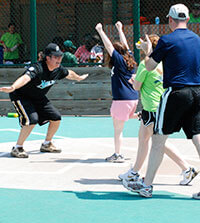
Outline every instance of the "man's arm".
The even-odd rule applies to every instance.
[[[149,71],[153,70],[157,67],[158,63],[151,57],[146,56],[145,59],[145,65],[147,70]]]
[[[5,87],[0,88],[0,91],[7,93],[10,93],[17,89],[21,88],[22,87],[26,84],[31,80],[30,76],[26,74],[24,74],[24,75],[18,78],[11,86]]]
[[[88,74],[79,75],[74,72],[75,71],[69,70],[67,71],[69,72],[68,75],[67,74],[66,79],[72,80],[81,81],[87,78],[88,76]]]

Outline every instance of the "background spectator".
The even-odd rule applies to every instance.
[[[4,52],[4,59],[5,63],[15,63],[15,64],[19,63],[19,49],[18,49],[20,44],[22,44],[22,40],[20,34],[18,34],[15,30],[15,24],[13,23],[9,23],[8,28],[8,32],[4,33],[1,38],[1,41],[3,41],[5,45]]]
[[[65,52],[64,52],[62,60],[62,64],[67,63],[65,64],[69,64],[69,66],[73,66],[74,65],[76,66],[78,64],[76,56],[73,54],[76,49],[76,46],[73,45],[72,41],[68,40],[67,39],[64,43],[65,48]]]
[[[190,18],[189,23],[200,23],[200,3],[194,3],[193,7],[192,8],[190,15],[189,13]]]
[[[3,64],[3,59],[4,49],[6,48],[5,45],[3,41],[0,41],[0,45],[1,43],[0,48],[0,64]]]
[[[94,45],[91,50],[90,61],[88,62],[99,63],[103,63],[103,46],[99,44],[101,44],[101,42],[100,37],[97,35],[93,35],[92,37],[92,41]],[[101,66],[100,64],[99,66]]]
[[[93,45],[92,44],[92,36],[90,34],[86,34],[84,37],[83,45],[80,46],[75,53],[76,58],[77,58],[79,63],[87,63],[89,59],[91,54],[90,51],[91,50]]]
[[[37,61],[42,61],[44,56],[44,55],[43,51],[39,51],[38,54]]]

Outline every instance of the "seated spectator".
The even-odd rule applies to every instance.
[[[19,50],[18,48],[21,43],[22,45],[22,40],[20,34],[18,34],[15,30],[15,24],[13,23],[9,23],[8,28],[8,32],[4,33],[1,38],[1,42],[2,40],[5,45],[4,46],[4,62],[8,64],[16,64],[20,62],[19,59]]]
[[[189,13],[190,18],[189,23],[200,23],[200,3],[194,3],[193,7],[192,8],[190,15]]]
[[[103,46],[99,44],[101,44],[100,37],[97,35],[93,35],[92,38],[94,45],[91,50],[90,53],[91,53],[89,62],[98,63],[103,63]],[[99,66],[101,66],[100,64]]]
[[[78,63],[77,60],[76,56],[73,53],[75,49],[76,51],[76,46],[73,45],[72,41],[68,40],[67,39],[64,43],[65,48],[65,52],[64,52],[62,60],[62,64],[70,64],[67,66],[77,66]]]
[[[3,64],[3,59],[4,49],[6,48],[5,45],[3,41],[0,41],[0,45],[1,43],[0,48],[0,64]]]
[[[92,38],[90,34],[86,34],[84,37],[84,41],[83,45],[80,46],[75,53],[75,55],[79,63],[88,63],[89,59],[91,54],[90,51],[92,47],[91,42],[92,42]]]
[[[44,55],[43,51],[39,51],[37,56],[37,60],[38,62],[43,60]]]

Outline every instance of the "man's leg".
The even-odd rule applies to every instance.
[[[196,148],[200,158],[200,134],[196,134],[198,135],[194,135],[192,139],[192,141]],[[200,192],[194,194],[191,196],[195,199],[196,199],[200,200]]]
[[[53,137],[58,129],[60,124],[60,120],[56,121],[52,121],[52,119],[49,123],[47,134],[45,140],[45,141],[41,146],[40,151],[42,152],[59,153],[61,152],[61,149],[56,148],[51,141]]]
[[[36,125],[27,125],[29,126],[24,126],[22,127],[17,141],[17,145],[21,146],[22,148],[23,146],[23,144],[27,138],[28,137],[35,126]]]
[[[60,120],[56,121],[52,121],[50,120],[47,133],[45,141],[46,140],[47,141],[51,141],[53,137],[57,131],[59,127],[60,123]]]
[[[147,170],[145,178],[138,181],[134,182],[123,180],[123,186],[129,190],[134,192],[138,192],[141,196],[148,197],[152,197],[152,193],[153,189],[152,184],[157,170],[163,158],[164,152],[164,148],[166,140],[168,136],[166,135],[153,135],[152,138],[152,147],[150,152]]]
[[[194,135],[192,139],[192,141],[196,148],[200,158],[200,134],[196,134],[198,135]]]
[[[21,129],[17,142],[16,146],[13,147],[11,152],[11,156],[19,158],[28,158],[28,155],[24,149],[23,150],[23,145],[25,141],[30,134],[32,130],[35,126],[36,125],[29,125],[27,126],[23,126]]]
[[[146,175],[144,180],[144,184],[145,184],[148,186],[152,184],[156,173],[162,161],[164,153],[164,149],[165,143],[168,137],[168,135],[153,135],[152,138],[152,146],[149,157],[148,165]]]

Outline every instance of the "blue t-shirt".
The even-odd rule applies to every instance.
[[[111,78],[112,88],[113,100],[134,100],[138,99],[138,92],[134,90],[132,86],[128,81],[132,76],[135,72],[135,70],[129,70],[127,69],[127,65],[122,55],[120,54],[115,50],[114,50],[111,58],[114,65],[111,70]]]
[[[152,54],[150,55],[158,64],[161,60],[163,63],[163,84],[164,88],[173,87],[183,87],[189,85],[200,85],[200,37],[193,32],[187,29],[176,29],[175,31],[167,35],[165,35],[160,38],[156,47]]]

